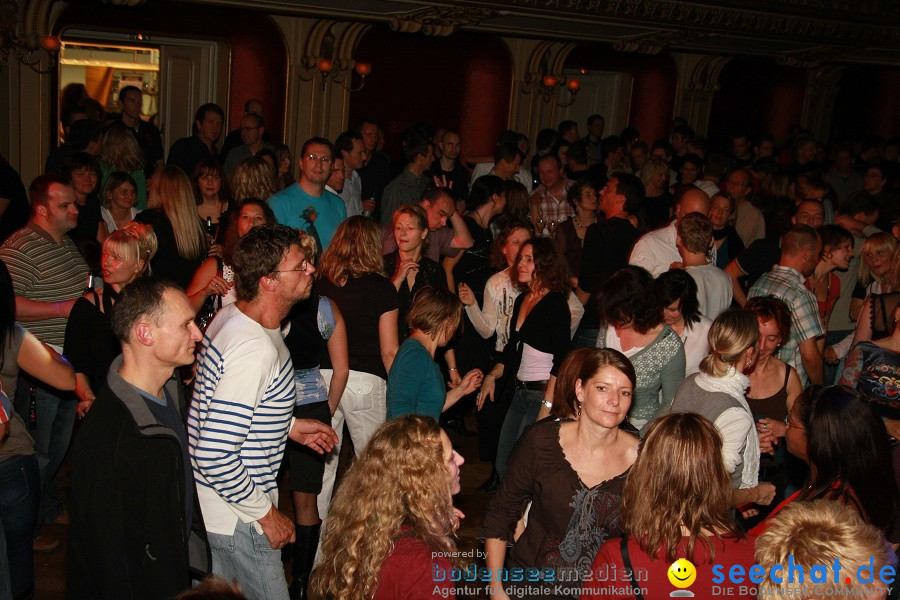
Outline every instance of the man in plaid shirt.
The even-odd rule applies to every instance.
[[[779,263],[756,281],[749,291],[748,298],[759,296],[771,296],[786,302],[791,312],[791,330],[788,339],[784,340],[778,356],[796,369],[804,386],[808,384],[822,384],[824,380],[823,358],[816,341],[826,332],[819,316],[818,304],[815,295],[805,287],[804,281],[813,271],[819,259],[822,247],[822,242],[815,230],[805,225],[797,225],[782,236],[782,253]]]
[[[532,222],[537,223],[540,216],[544,221],[544,230],[538,234],[549,232],[551,228],[549,223],[554,222],[558,225],[575,215],[575,209],[567,200],[568,189],[575,183],[566,177],[559,157],[554,154],[547,154],[538,161],[538,174],[541,184],[531,195],[531,206]]]

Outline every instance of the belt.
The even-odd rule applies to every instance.
[[[515,383],[515,387],[518,389],[523,389],[531,391],[545,391],[549,382],[548,380],[538,381],[522,381],[516,378]]]

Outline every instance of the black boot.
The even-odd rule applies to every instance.
[[[315,525],[307,526],[295,524],[296,540],[293,546],[292,571],[292,582],[289,589],[290,600],[304,600],[308,598],[307,587],[316,554],[321,523]]]
[[[482,485],[477,488],[478,493],[486,494],[495,492],[499,485],[500,481],[499,475],[495,469],[492,469],[491,475]]]

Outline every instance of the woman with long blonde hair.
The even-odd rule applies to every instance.
[[[701,597],[712,597],[712,563],[750,567],[754,562],[754,537],[745,535],[735,524],[731,511],[730,479],[721,459],[723,441],[715,425],[705,417],[692,413],[675,413],[660,418],[651,423],[645,436],[641,452],[631,469],[624,487],[622,506],[622,526],[627,533],[623,538],[609,540],[599,550],[591,568],[596,574],[616,567],[616,573],[624,573],[626,569],[643,574],[636,583],[645,599],[668,598],[672,588],[666,575],[672,563],[681,557],[689,560],[697,571],[696,583],[691,590]],[[605,584],[629,589],[627,593],[614,593],[611,597],[626,598],[633,596],[629,585],[616,578],[609,580],[596,578],[583,586],[581,598],[602,597]],[[739,597],[755,597],[741,593]]]
[[[134,179],[137,198],[135,206],[138,210],[144,210],[148,205],[147,181],[144,172],[144,155],[137,141],[132,133],[125,128],[111,127],[103,134],[100,162],[101,174],[100,188],[103,189],[110,174],[119,171],[127,173]]]
[[[374,432],[386,419],[386,379],[398,349],[398,304],[396,287],[385,277],[381,252],[381,231],[376,222],[366,217],[353,216],[341,223],[319,262],[315,292],[334,301],[344,318],[349,350],[349,376],[343,393],[332,417],[332,426],[338,434],[339,442],[327,457],[321,492],[318,497],[319,514],[324,517],[327,513],[334,485],[344,425],[347,421],[355,452],[359,455]],[[321,364],[321,373],[330,389],[333,372],[330,356],[326,353]]]
[[[192,185],[187,175],[178,167],[166,166],[155,174],[152,180],[148,203],[149,209],[142,212],[135,217],[135,221],[151,225],[156,233],[159,243],[159,249],[152,261],[152,267],[157,276],[171,280],[183,288],[186,288],[195,272],[207,254],[207,235],[198,215]]]
[[[435,587],[445,588],[444,593],[452,592],[452,584],[447,577],[443,582],[432,577],[435,567],[447,571],[453,567],[447,557],[456,552],[455,534],[462,514],[453,507],[452,496],[460,491],[459,471],[464,459],[453,450],[450,440],[433,418],[416,415],[407,415],[388,422],[379,428],[346,474],[323,527],[322,560],[314,570],[310,584],[310,597],[334,600],[377,600],[431,597]]]

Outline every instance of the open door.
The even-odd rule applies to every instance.
[[[590,115],[599,114],[604,116],[606,127],[604,135],[617,134],[628,125],[633,79],[631,73],[619,72],[596,72],[592,71],[583,76],[580,72],[566,70],[565,74],[581,82],[581,88],[572,105],[559,110],[559,120],[571,120],[578,123],[580,133],[585,134],[585,123]],[[567,92],[562,92],[562,97],[567,98]]]
[[[227,81],[227,71],[223,69],[221,76],[217,71],[219,50],[215,42],[190,41],[190,44],[182,43],[177,44],[169,43],[160,45],[160,125],[164,145],[167,150],[176,139],[192,135],[194,116],[198,107],[207,102],[218,102],[217,98],[226,98],[224,86],[220,94],[216,83]],[[223,106],[224,111],[228,114],[227,107]]]

